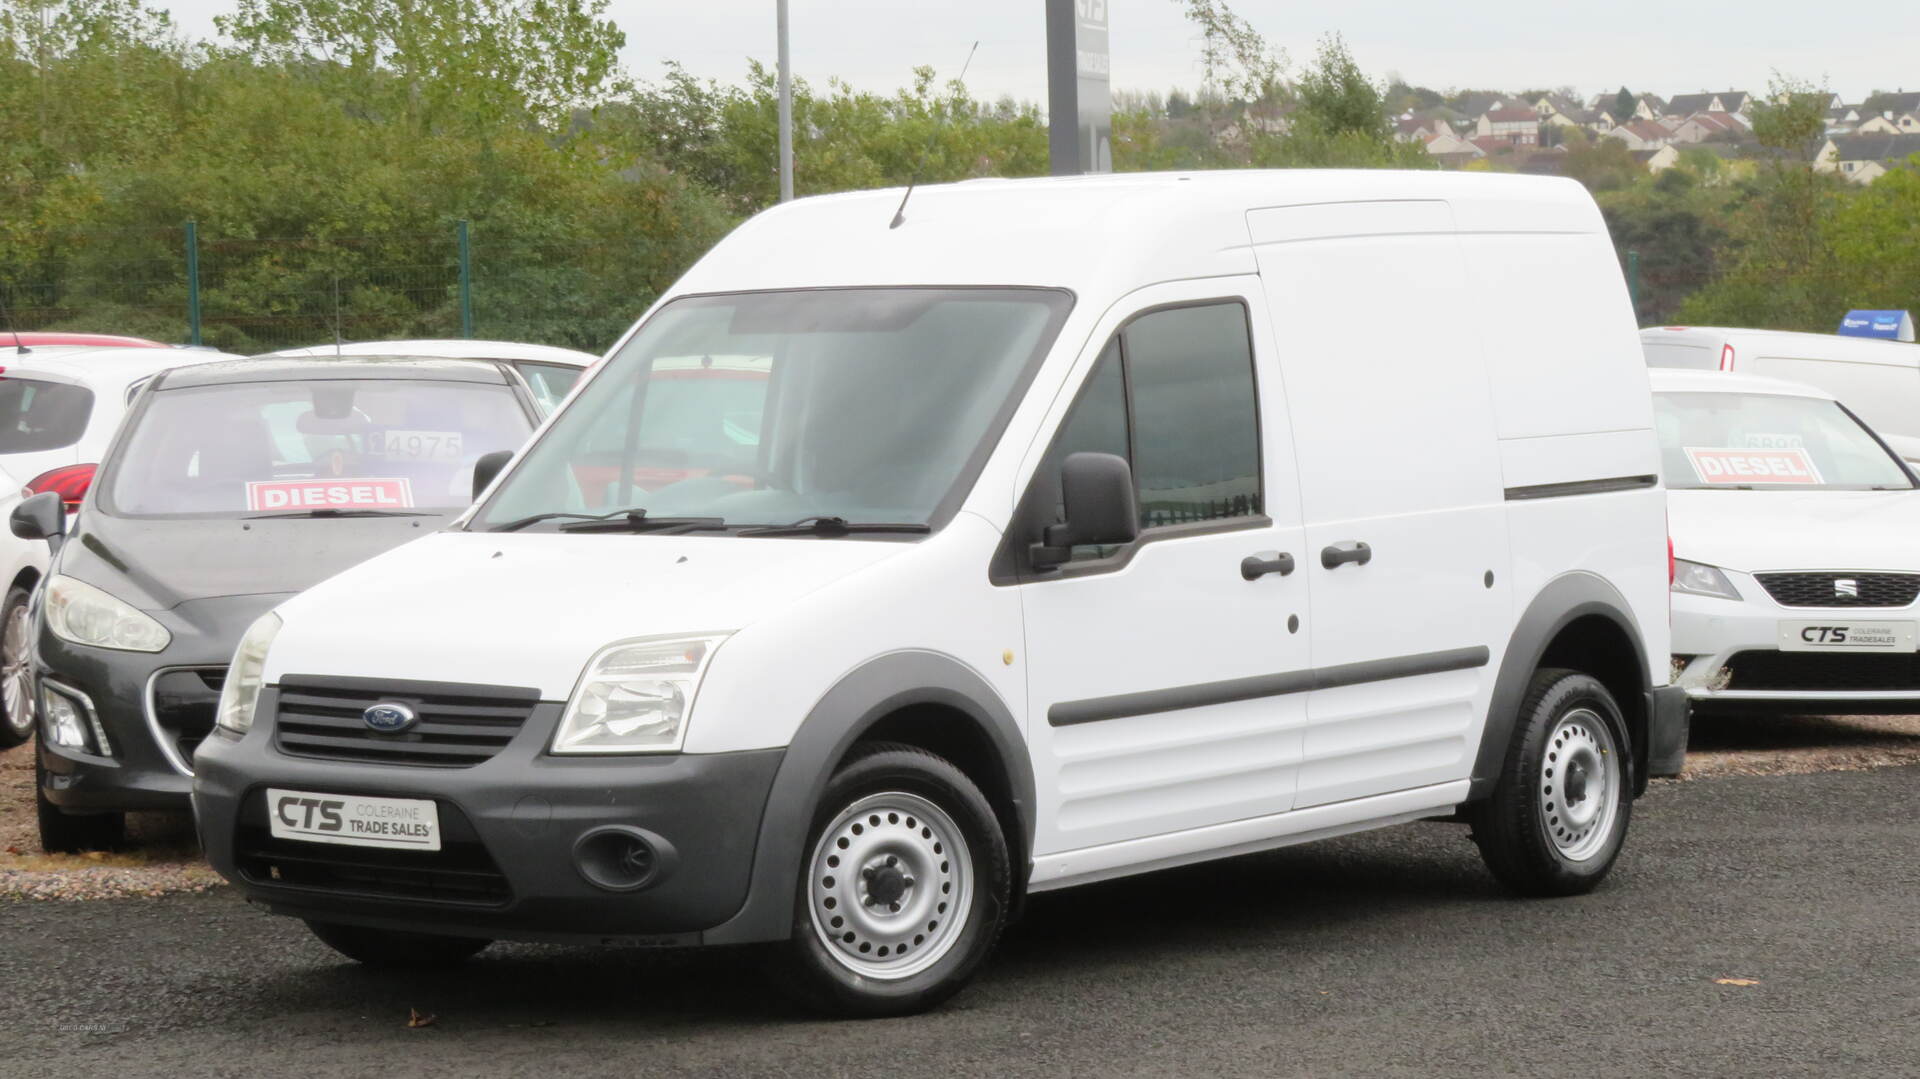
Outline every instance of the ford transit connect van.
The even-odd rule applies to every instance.
[[[781,977],[810,1000],[850,1014],[894,1014],[935,1004],[972,976],[1025,894],[1419,819],[1466,822],[1496,876],[1526,895],[1591,890],[1615,860],[1646,777],[1679,769],[1685,700],[1666,685],[1668,565],[1648,384],[1614,254],[1593,201],[1573,182],[1523,177],[1290,171],[972,182],[899,191],[811,198],[762,213],[715,247],[640,322],[455,525],[342,573],[259,619],[240,645],[194,775],[199,825],[212,863],[255,901],[302,919],[339,952],[370,963],[457,961],[496,938],[772,945]],[[1459,319],[1489,294],[1510,314],[1482,326]]]

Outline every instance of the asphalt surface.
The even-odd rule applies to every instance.
[[[1482,869],[1463,828],[1425,824],[1039,897],[979,982],[939,1012],[905,1020],[839,1023],[796,1012],[765,989],[752,954],[496,946],[456,974],[375,975],[336,958],[295,923],[252,911],[231,892],[78,903],[0,902],[0,1074],[20,1077],[174,1075],[406,1076],[579,1075],[1337,1075],[1918,1075],[1920,1064],[1920,767],[1816,775],[1720,778],[1659,784],[1637,808],[1626,854],[1598,894],[1569,900],[1521,901],[1504,896]],[[413,1010],[438,1019],[409,1029]]]

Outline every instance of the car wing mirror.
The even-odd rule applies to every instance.
[[[1031,547],[1031,560],[1037,568],[1047,568],[1069,561],[1074,545],[1124,545],[1138,538],[1139,518],[1133,479],[1128,461],[1118,455],[1082,452],[1069,455],[1061,467],[1061,489],[1065,521],[1046,528],[1042,542]]]
[[[13,534],[20,538],[30,540],[46,540],[55,545],[64,537],[66,529],[66,515],[65,506],[59,491],[46,491],[26,498],[13,508],[9,523]]]
[[[475,462],[473,473],[472,497],[475,502],[512,459],[514,455],[512,450],[499,450],[482,455]]]

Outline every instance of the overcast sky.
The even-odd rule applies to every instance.
[[[1478,0],[1470,4],[1368,0],[1229,0],[1231,6],[1288,53],[1295,71],[1311,59],[1316,40],[1329,31],[1343,33],[1361,66],[1378,78],[1393,72],[1418,85],[1507,89],[1571,85],[1586,95],[1623,84],[1661,94],[1726,89],[1763,90],[1774,70],[1821,82],[1855,103],[1873,89],[1920,88],[1920,11],[1912,0],[1857,0],[1838,12],[1797,0],[1750,0],[1732,5],[1683,0],[1608,0],[1567,5],[1511,0]],[[973,40],[981,43],[966,82],[977,98],[1008,95],[1045,104],[1044,0],[792,0],[792,47],[795,72],[818,84],[835,75],[863,89],[888,91],[907,84],[916,65],[932,65],[943,78],[956,74]],[[635,77],[656,79],[665,60],[677,60],[699,76],[739,82],[750,57],[772,63],[775,55],[775,0],[612,0],[608,10],[627,35],[626,63]],[[1110,0],[1114,85],[1120,89],[1162,90],[1199,84],[1198,41],[1179,0]],[[189,34],[212,35],[212,16],[231,8],[232,0],[147,0],[170,11]]]

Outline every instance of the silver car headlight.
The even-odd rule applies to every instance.
[[[687,721],[702,673],[725,635],[642,639],[618,642],[600,651],[588,665],[567,706],[552,742],[551,751],[556,754],[623,754],[679,751],[684,742]]]
[[[259,694],[263,686],[264,668],[269,649],[284,621],[276,614],[269,611],[254,622],[240,640],[224,681],[216,711],[216,723],[219,728],[242,735],[252,727]]]
[[[1718,568],[1708,565],[1680,559],[1674,561],[1674,576],[1670,590],[1677,592],[1736,600],[1742,598],[1725,574]]]
[[[48,626],[57,637],[72,643],[93,647],[143,652],[160,652],[170,644],[170,632],[151,616],[101,589],[66,575],[54,575],[47,583],[45,609]]]

